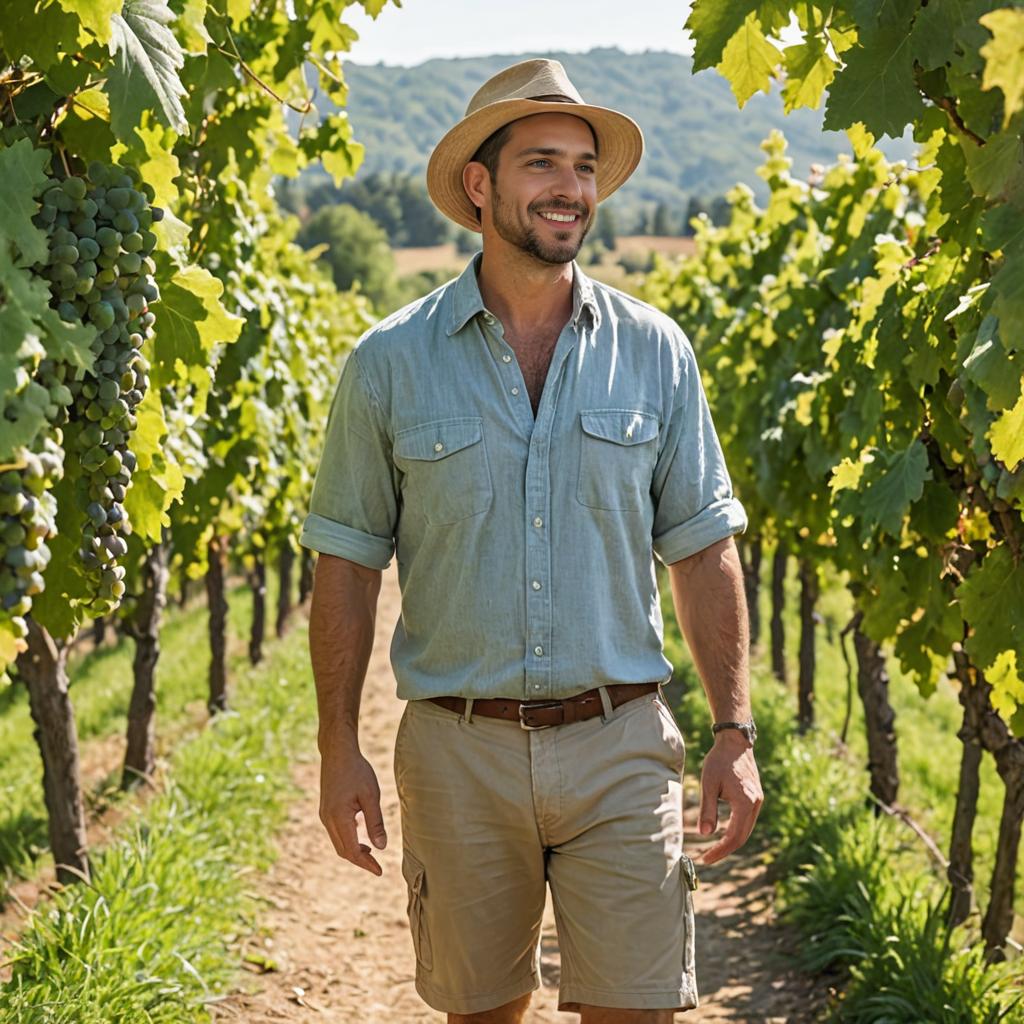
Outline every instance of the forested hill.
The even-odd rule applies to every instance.
[[[725,79],[710,69],[693,77],[690,58],[665,52],[630,54],[607,48],[580,54],[559,53],[539,54],[560,60],[586,101],[619,109],[635,117],[644,132],[647,150],[638,171],[615,199],[621,207],[635,207],[639,201],[666,202],[678,209],[694,194],[709,199],[740,180],[750,184],[760,199],[768,194],[754,170],[764,160],[759,144],[773,126],[782,129],[789,143],[794,173],[805,177],[812,161],[833,162],[838,151],[851,151],[844,134],[821,132],[821,111],[801,110],[785,117],[778,92],[756,94],[740,112]],[[366,159],[361,175],[377,170],[400,170],[422,175],[432,146],[463,114],[469,98],[490,75],[525,56],[495,55],[475,58],[433,59],[414,67],[345,64],[345,73],[350,92],[347,108],[358,139],[366,145]],[[911,145],[885,145],[889,157],[910,156]]]

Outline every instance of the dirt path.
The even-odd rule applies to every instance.
[[[414,957],[406,919],[406,892],[400,869],[399,809],[391,765],[393,741],[403,706],[397,699],[387,651],[401,605],[394,565],[385,575],[380,599],[374,648],[364,691],[360,730],[364,753],[375,767],[382,789],[385,821],[389,829],[389,847],[378,855],[385,873],[378,880],[339,859],[318,819],[319,759],[315,749],[297,757],[294,774],[306,797],[294,804],[279,843],[281,855],[271,872],[253,885],[265,903],[264,930],[243,943],[254,974],[240,990],[212,1007],[214,1021],[256,1024],[284,1021],[322,1021],[326,1024],[437,1022],[445,1018],[422,1003],[413,986]],[[825,995],[788,967],[787,945],[796,940],[773,922],[771,889],[764,881],[765,865],[736,855],[723,863],[700,869],[701,886],[696,892],[698,985],[702,1007],[676,1016],[680,1022],[743,1022],[747,1024],[807,1024]],[[559,958],[553,916],[548,902],[542,940],[542,988],[534,993],[529,1019],[537,1024],[580,1021],[578,1015],[557,1012]],[[688,778],[685,815],[688,845],[697,846],[695,780]]]

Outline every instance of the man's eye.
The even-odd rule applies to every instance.
[[[532,160],[532,165],[545,165],[549,164],[549,161],[545,159],[538,159],[533,161]]]
[[[579,169],[584,171],[588,173],[594,173],[595,169],[593,165],[587,164],[582,164]]]

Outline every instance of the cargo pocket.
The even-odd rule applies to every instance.
[[[684,920],[686,933],[685,938],[683,967],[685,971],[692,973],[695,969],[695,924],[693,900],[692,894],[698,887],[699,883],[693,861],[689,856],[684,853],[680,857],[680,879],[684,901]]]
[[[657,416],[639,411],[625,410],[592,410],[580,412],[581,442],[577,499],[584,506],[595,509],[613,511],[629,511],[642,510],[648,498],[656,460],[659,423]]]
[[[652,702],[656,708],[658,718],[663,724],[663,736],[665,740],[671,747],[673,752],[677,759],[680,774],[684,772],[686,750],[684,737],[673,712],[659,695]]]
[[[432,946],[423,911],[423,900],[425,889],[425,868],[409,851],[403,850],[402,871],[408,887],[408,903],[407,910],[415,953],[417,961],[425,970],[432,970]]]
[[[394,462],[405,475],[404,501],[407,507],[417,512],[431,525],[447,525],[487,511],[492,504],[493,492],[480,417],[461,417],[430,422],[403,429],[396,433],[393,448]]]

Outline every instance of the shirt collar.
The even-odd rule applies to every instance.
[[[478,286],[477,273],[483,254],[478,252],[471,259],[453,286],[450,314],[448,319],[447,334],[453,336],[461,331],[474,316],[486,311]],[[600,323],[600,311],[595,297],[593,283],[574,260],[573,265],[573,297],[572,324],[578,329],[580,319],[584,309],[589,311],[592,325],[596,328]]]

